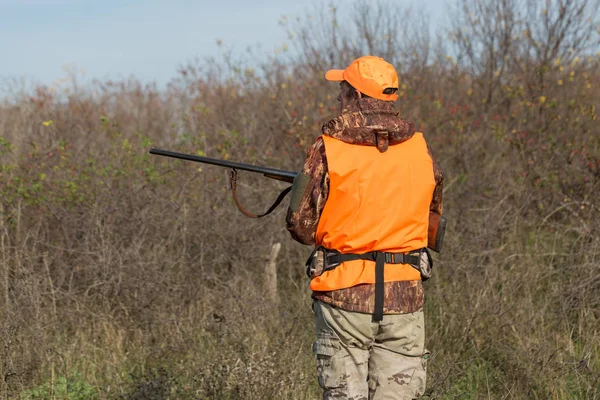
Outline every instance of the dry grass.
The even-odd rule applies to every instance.
[[[338,52],[329,54],[335,29],[319,36],[307,20],[293,27],[301,56],[274,55],[255,71],[225,55],[221,61],[185,66],[164,94],[135,82],[98,82],[89,88],[44,87],[5,101],[0,108],[0,298],[0,398],[197,399],[318,399],[312,350],[313,323],[303,263],[310,249],[293,242],[284,228],[285,206],[258,222],[239,214],[228,191],[227,170],[147,155],[152,146],[298,171],[322,123],[335,115],[337,87],[323,84],[322,71],[364,52],[384,54],[389,48],[369,48],[369,35],[403,35],[412,30],[371,32],[359,17],[356,22],[361,33],[355,43],[336,42]],[[404,116],[423,130],[445,174],[445,213],[449,221],[444,251],[436,257],[435,276],[426,285],[427,347],[432,350],[428,387],[430,399],[600,399],[600,241],[599,237],[600,141],[595,105],[600,104],[597,56],[586,57],[596,40],[592,37],[570,53],[568,39],[558,44],[561,56],[533,57],[532,45],[553,47],[555,37],[536,37],[533,44],[525,35],[469,59],[464,38],[434,46],[431,39],[419,35],[398,41],[396,64],[401,72],[403,97],[397,103]],[[255,211],[261,210],[285,184],[240,172],[242,199]],[[280,302],[272,305],[264,296],[264,271],[273,243],[282,243],[277,264]],[[507,8],[478,9],[468,0],[458,16],[494,20],[502,13],[519,33],[525,19],[506,17]],[[469,41],[483,46],[494,32],[478,31],[475,22]],[[399,9],[387,28],[414,23]],[[551,2],[545,15],[562,19],[555,2]],[[506,50],[518,62],[500,67]],[[532,32],[541,36],[542,19]],[[525,2],[531,14],[537,3]],[[445,59],[450,51],[460,62]],[[418,58],[410,51],[422,48]]]

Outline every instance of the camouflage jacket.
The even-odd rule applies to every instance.
[[[413,124],[402,119],[392,103],[369,98],[362,98],[344,109],[340,116],[330,121],[322,127],[322,134],[336,138],[348,143],[375,146],[384,152],[388,145],[398,144],[411,138],[415,132]],[[291,204],[286,217],[286,227],[296,241],[309,245],[314,244],[317,225],[328,196],[329,186],[329,179],[327,167],[327,157],[323,141],[319,136],[310,149],[302,170],[307,180],[306,188],[301,198]],[[384,313],[392,314],[407,313],[417,311],[423,306],[424,295],[421,281],[402,281],[398,282],[386,282],[384,286]],[[349,288],[327,292],[313,292],[313,298],[350,311],[372,313],[374,308],[374,285],[364,284]],[[433,165],[436,184],[430,209],[442,214],[442,191],[443,177],[440,169],[434,159]],[[375,131],[389,131],[387,138],[380,136],[376,139]]]

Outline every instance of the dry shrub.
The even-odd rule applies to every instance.
[[[322,72],[365,53],[381,55],[395,63],[401,75],[399,110],[425,134],[445,175],[445,214],[450,220],[443,252],[435,257],[435,276],[426,285],[427,347],[432,351],[428,387],[430,398],[598,398],[600,382],[599,214],[600,148],[596,110],[599,99],[597,1],[547,1],[544,8],[536,0],[487,2],[460,1],[445,36],[433,39],[423,27],[421,15],[388,3],[358,2],[349,16],[334,7],[320,10],[316,18],[283,23],[296,50],[263,57],[258,65],[224,51],[222,58],[184,65],[165,91],[130,80],[81,86],[38,87],[6,99],[0,108],[1,207],[0,230],[0,398],[47,396],[65,378],[71,399],[91,384],[98,398],[312,399],[319,397],[311,349],[314,329],[303,263],[310,249],[293,242],[284,228],[285,206],[263,220],[250,220],[237,211],[228,190],[228,170],[148,155],[151,146],[297,171],[322,124],[336,114],[336,86],[323,84]],[[239,173],[241,198],[253,211],[261,211],[285,184],[247,173]],[[283,244],[277,261],[280,304],[271,304],[264,297],[264,269],[273,243]]]

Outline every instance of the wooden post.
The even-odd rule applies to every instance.
[[[265,274],[264,287],[266,294],[267,299],[272,303],[275,304],[278,302],[277,275],[277,257],[279,252],[281,248],[281,243],[275,243],[272,247],[270,256],[268,262],[266,266]]]

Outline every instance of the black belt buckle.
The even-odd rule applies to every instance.
[[[420,262],[420,252],[416,252],[406,253],[385,253],[385,263],[400,264],[409,264],[417,266]]]
[[[385,253],[385,262],[388,264],[400,264],[402,259],[401,256],[404,256],[404,254],[389,253]]]
[[[393,253],[384,253],[385,255],[385,263],[395,263],[395,254]]]

